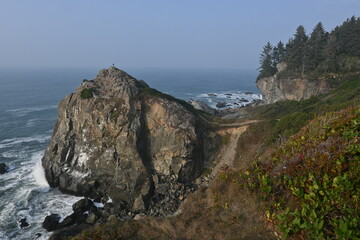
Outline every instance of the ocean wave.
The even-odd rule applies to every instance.
[[[51,136],[49,135],[35,135],[31,137],[26,137],[16,138],[6,139],[0,142],[0,149],[6,148],[8,147],[12,147],[15,145],[23,143],[27,143],[37,141],[35,142],[43,143],[49,140]]]
[[[55,105],[51,105],[49,106],[33,107],[25,108],[9,109],[5,111],[8,112],[18,117],[24,116],[32,112],[42,111],[52,109],[54,109],[58,107]]]
[[[26,125],[26,127],[31,127],[35,126],[37,121],[42,119],[38,118],[35,118],[33,119],[27,120]]]
[[[43,151],[39,151],[41,152],[34,153],[31,158],[32,162],[36,163],[35,164],[35,165],[32,172],[33,172],[33,176],[37,185],[39,186],[41,191],[49,191],[49,185],[46,179],[45,174],[41,161],[42,157],[44,152]]]
[[[58,213],[63,220],[67,215],[72,214],[72,205],[81,198],[64,194],[62,194],[59,190],[50,188],[46,180],[43,168],[41,164],[41,160],[44,150],[30,152],[21,150],[16,159],[11,162],[16,166],[13,171],[1,176],[1,182],[5,184],[0,188],[0,193],[2,200],[0,203],[0,226],[0,239],[34,239],[36,233],[42,233],[40,239],[48,239],[51,233],[42,228],[42,223],[45,217],[52,213]],[[25,217],[30,226],[29,227],[21,229],[18,222]],[[13,157],[15,156],[9,151],[5,155]],[[14,142],[14,140],[7,139],[5,143]]]

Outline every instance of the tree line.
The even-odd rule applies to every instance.
[[[322,23],[320,22],[314,27],[312,32],[307,36],[304,26],[300,25],[296,30],[295,34],[291,37],[285,45],[281,40],[274,46],[268,41],[264,47],[260,56],[260,73],[257,79],[274,75],[277,71],[277,64],[285,61],[287,65],[286,74],[295,77],[310,77],[318,74],[343,71],[360,71],[360,18],[353,17],[349,18],[341,25],[336,27],[330,32],[326,32]]]

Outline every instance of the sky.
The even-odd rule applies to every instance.
[[[0,68],[102,68],[114,64],[123,68],[212,68],[257,69],[259,65],[259,55],[267,40],[274,44],[281,40],[286,43],[299,25],[304,25],[308,34],[320,20],[329,31],[353,15],[359,18],[360,0],[206,0],[40,0],[0,0]]]

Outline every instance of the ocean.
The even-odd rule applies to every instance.
[[[62,218],[72,213],[72,204],[81,198],[61,193],[56,189],[50,188],[45,178],[41,163],[41,159],[45,149],[48,145],[57,116],[57,105],[61,99],[73,91],[85,79],[94,79],[98,71],[94,69],[87,69],[7,70],[1,69],[0,74],[0,162],[7,164],[9,172],[0,176],[0,240],[17,239],[47,239],[51,234],[42,229],[41,224],[45,217],[52,213],[58,213]],[[253,70],[241,70],[231,69],[215,70],[195,69],[191,70],[167,69],[125,69],[128,73],[138,79],[144,80],[152,87],[181,99],[188,100],[202,100],[214,108],[218,102],[225,102],[228,108],[235,107],[253,100],[260,98],[255,83],[257,72]],[[19,222],[22,218],[27,220],[29,227],[21,228]]]

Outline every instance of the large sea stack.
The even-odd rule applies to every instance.
[[[161,179],[169,179],[181,183],[190,182],[199,175],[203,161],[201,133],[198,127],[198,120],[189,106],[148,87],[145,82],[137,80],[125,72],[114,67],[101,70],[95,79],[90,81],[86,80],[76,89],[75,93],[70,94],[61,101],[58,108],[58,117],[50,144],[42,160],[47,180],[52,187],[58,187],[63,191],[79,195],[93,197],[110,197],[114,203],[121,203],[140,210],[146,207],[147,201],[159,191]]]

